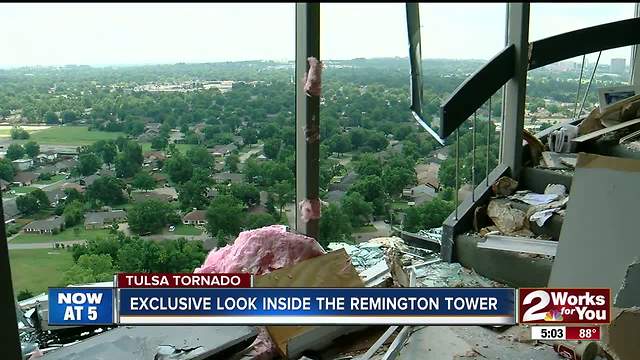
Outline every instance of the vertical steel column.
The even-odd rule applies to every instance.
[[[631,72],[630,77],[630,84],[634,86],[640,86],[640,46],[635,44],[632,48],[631,61],[630,68]],[[635,3],[635,7],[634,16],[636,18],[640,17],[640,3]]]
[[[296,78],[295,82],[296,86],[296,199],[298,204],[307,199],[318,199],[319,193],[319,137],[314,136],[315,132],[319,132],[319,118],[320,100],[319,96],[309,96],[305,93],[303,80],[308,68],[307,57],[314,57],[320,60],[320,3],[296,3],[296,61],[295,72]],[[296,228],[298,232],[317,239],[319,231],[319,220],[311,220],[305,223],[301,219],[296,205]]]
[[[3,220],[0,224],[0,316],[2,327],[0,339],[0,350],[2,348],[3,358],[15,360],[22,358],[21,353],[21,346],[19,338],[13,285],[12,280],[9,257],[4,218],[4,212],[2,206],[0,206],[0,216]]]
[[[472,201],[475,202],[475,189],[476,185],[475,174],[476,169],[475,165],[476,159],[476,135],[477,115],[477,111],[475,111],[473,117],[472,142],[472,172],[471,176],[472,182],[472,191],[471,198],[472,196]]]
[[[514,76],[506,84],[504,102],[504,125],[502,131],[503,146],[501,160],[510,168],[512,177],[519,179],[522,162],[522,134],[524,127],[524,117],[526,90],[526,77],[528,69],[528,49],[529,15],[530,4],[526,3],[508,3],[508,42],[515,45],[516,54]]]

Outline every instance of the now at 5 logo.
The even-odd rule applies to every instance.
[[[573,323],[608,324],[611,320],[611,291],[607,288],[521,288],[518,292],[519,323]]]

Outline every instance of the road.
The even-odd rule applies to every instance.
[[[264,144],[260,144],[258,145],[253,145],[253,146],[250,150],[245,153],[240,154],[239,157],[240,163],[245,163],[245,162],[251,155],[256,154],[262,151],[263,145]]]
[[[354,233],[353,235],[357,242],[365,242],[371,239],[381,237],[387,237],[391,236],[391,228],[389,224],[387,224],[383,221],[375,221],[371,224],[376,228],[376,231],[361,233]]]
[[[50,242],[38,243],[22,243],[18,244],[9,242],[8,247],[9,250],[15,250],[38,249],[54,249],[54,245]],[[85,240],[72,240],[68,241],[57,242],[68,246],[75,244],[80,244],[85,242]]]

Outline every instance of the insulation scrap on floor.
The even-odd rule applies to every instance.
[[[251,273],[255,275],[263,275],[282,268],[291,266],[305,260],[326,254],[321,245],[312,238],[303,235],[287,232],[285,225],[272,225],[267,227],[241,232],[232,245],[228,245],[221,249],[211,251],[202,266],[194,270],[195,273]],[[259,327],[258,337],[252,345],[252,349],[248,356],[254,359],[267,360],[274,356],[276,348],[265,328]]]
[[[232,245],[228,245],[221,249],[211,251],[202,266],[194,270],[195,273],[251,273],[257,275],[264,274],[274,270],[293,265],[301,261],[324,254],[325,252],[320,244],[314,239],[303,235],[287,232],[285,225],[273,225],[262,228],[241,232]]]

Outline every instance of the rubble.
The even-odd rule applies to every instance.
[[[528,228],[526,215],[523,211],[513,208],[507,199],[496,199],[490,201],[487,210],[487,214],[502,233],[508,235],[520,235],[529,236],[533,235]]]
[[[508,196],[514,193],[518,186],[518,182],[510,177],[504,176],[498,179],[492,186],[492,190],[495,195],[500,196]]]

